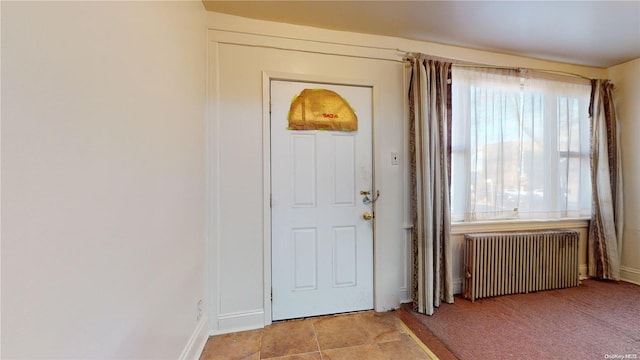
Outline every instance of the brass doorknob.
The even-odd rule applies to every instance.
[[[364,220],[371,220],[373,217],[373,215],[368,212],[364,212],[362,216]]]

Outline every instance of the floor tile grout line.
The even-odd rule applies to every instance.
[[[378,345],[374,340],[373,342],[369,342],[358,344],[346,346],[339,347],[328,349],[325,350],[329,351],[338,350],[347,349],[364,346],[373,345],[377,346]]]
[[[311,323],[313,330],[314,334],[314,338],[315,338],[319,354],[320,354],[320,359],[323,360],[323,358],[322,349],[320,348],[319,339],[318,341],[317,331],[315,325],[315,321],[311,321]]]
[[[258,358],[259,360],[262,359],[261,353],[262,347],[262,343],[264,334],[265,332],[263,327],[262,329],[260,329],[259,347],[258,348]]]
[[[290,354],[286,354],[278,356],[261,359],[259,360],[273,360],[277,359],[288,358],[296,356],[311,354],[320,353],[319,351],[312,351],[308,352],[298,353]]]

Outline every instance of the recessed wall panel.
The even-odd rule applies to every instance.
[[[357,264],[356,247],[357,243],[356,238],[356,231],[355,227],[350,226],[348,227],[337,227],[333,228],[334,262],[334,277],[334,287],[338,287],[355,286],[357,277]]]
[[[293,243],[293,286],[294,290],[309,290],[317,288],[317,229],[313,228],[308,228],[304,229],[293,229],[292,237]]]
[[[314,134],[305,134],[301,135],[292,135],[291,140],[292,149],[291,153],[292,159],[291,163],[292,177],[292,206],[297,207],[314,207],[316,204],[316,138]]]
[[[355,184],[355,137],[352,135],[334,135],[332,138],[332,147],[333,177],[332,181],[333,189],[334,205],[351,206],[355,204],[356,193]]]

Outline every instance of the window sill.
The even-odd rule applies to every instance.
[[[569,219],[553,219],[535,220],[531,219],[525,220],[520,219],[516,220],[487,221],[469,222],[455,222],[451,223],[451,234],[456,235],[476,232],[497,231],[514,231],[537,230],[565,229],[584,228],[588,228],[590,218],[571,218]]]

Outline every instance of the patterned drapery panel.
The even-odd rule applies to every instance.
[[[451,67],[451,63],[421,58],[418,54],[412,61],[412,76],[409,92],[409,138],[411,185],[411,203],[413,228],[411,240],[413,265],[412,282],[413,306],[416,312],[432,315],[435,307],[439,306],[441,301],[453,303],[452,274],[452,256],[450,236],[450,119],[448,109],[450,102],[450,88],[447,83]]]
[[[591,129],[591,159],[592,197],[593,205],[589,233],[588,259],[589,275],[601,279],[620,280],[620,260],[623,223],[622,184],[620,149],[618,137],[617,120],[613,100],[613,84],[607,80],[592,80],[592,89],[590,105]]]

